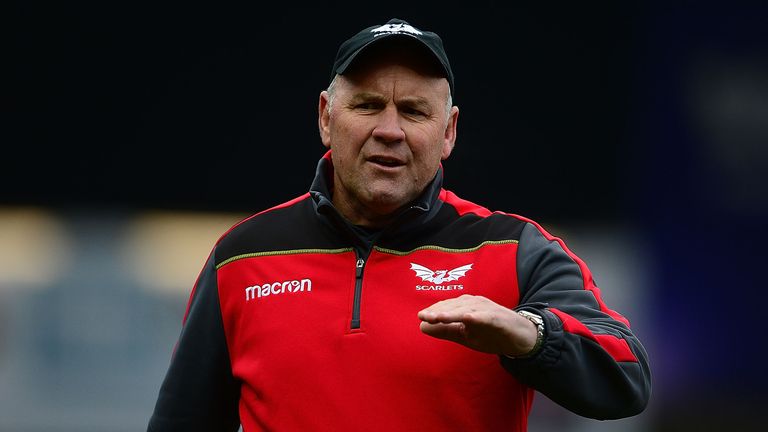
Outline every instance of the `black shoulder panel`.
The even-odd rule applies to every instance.
[[[333,236],[326,222],[316,214],[313,200],[309,197],[284,207],[280,207],[257,214],[237,225],[229,232],[221,238],[215,252],[216,265],[232,257],[250,253],[271,252],[306,249],[335,249],[349,246],[348,242]]]
[[[517,218],[503,213],[493,213],[488,216],[482,216],[472,213],[461,215],[450,205],[443,205],[436,216],[425,224],[396,236],[389,236],[381,242],[381,246],[397,250],[409,250],[426,245],[430,245],[454,249],[462,249],[476,247],[484,242],[491,241],[519,240],[525,223]]]

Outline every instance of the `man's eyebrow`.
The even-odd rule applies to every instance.
[[[379,94],[368,92],[361,92],[353,95],[350,99],[350,103],[355,103],[363,101],[381,101],[385,98]]]
[[[415,96],[411,97],[405,97],[398,101],[398,105],[405,105],[413,107],[422,108],[427,108],[431,107],[431,103],[427,98],[419,96]]]
[[[407,103],[415,104],[420,105],[429,105],[430,103],[429,99],[425,97],[421,96],[412,96],[414,97],[409,97],[403,98],[403,101]]]

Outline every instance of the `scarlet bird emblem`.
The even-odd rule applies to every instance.
[[[411,262],[411,269],[415,271],[417,277],[423,278],[422,280],[431,282],[438,284],[445,282],[457,280],[465,275],[467,271],[471,270],[473,264],[470,264],[458,267],[451,270],[436,270],[434,271],[428,268]]]

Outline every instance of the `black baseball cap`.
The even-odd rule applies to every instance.
[[[349,67],[357,56],[368,47],[381,40],[391,40],[395,38],[410,38],[423,44],[434,56],[440,64],[450,87],[451,94],[454,94],[454,79],[448,58],[445,52],[441,38],[435,33],[418,29],[414,27],[404,20],[393,18],[383,25],[376,25],[365,28],[341,44],[338,50],[333,66],[331,80],[337,74],[343,74]]]

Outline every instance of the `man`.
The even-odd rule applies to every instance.
[[[234,431],[242,423],[244,431],[357,431],[452,431],[525,430],[535,388],[574,413],[602,420],[635,415],[645,409],[651,389],[647,355],[623,317],[605,306],[585,264],[536,223],[519,216],[486,210],[442,188],[442,161],[450,156],[455,142],[459,109],[452,104],[453,75],[440,38],[395,18],[384,25],[370,26],[343,43],[338,51],[329,88],[320,94],[318,123],[322,142],[327,149],[308,193],[243,220],[222,236],[214,247],[192,291],[183,328],[149,425],[149,431]]]

